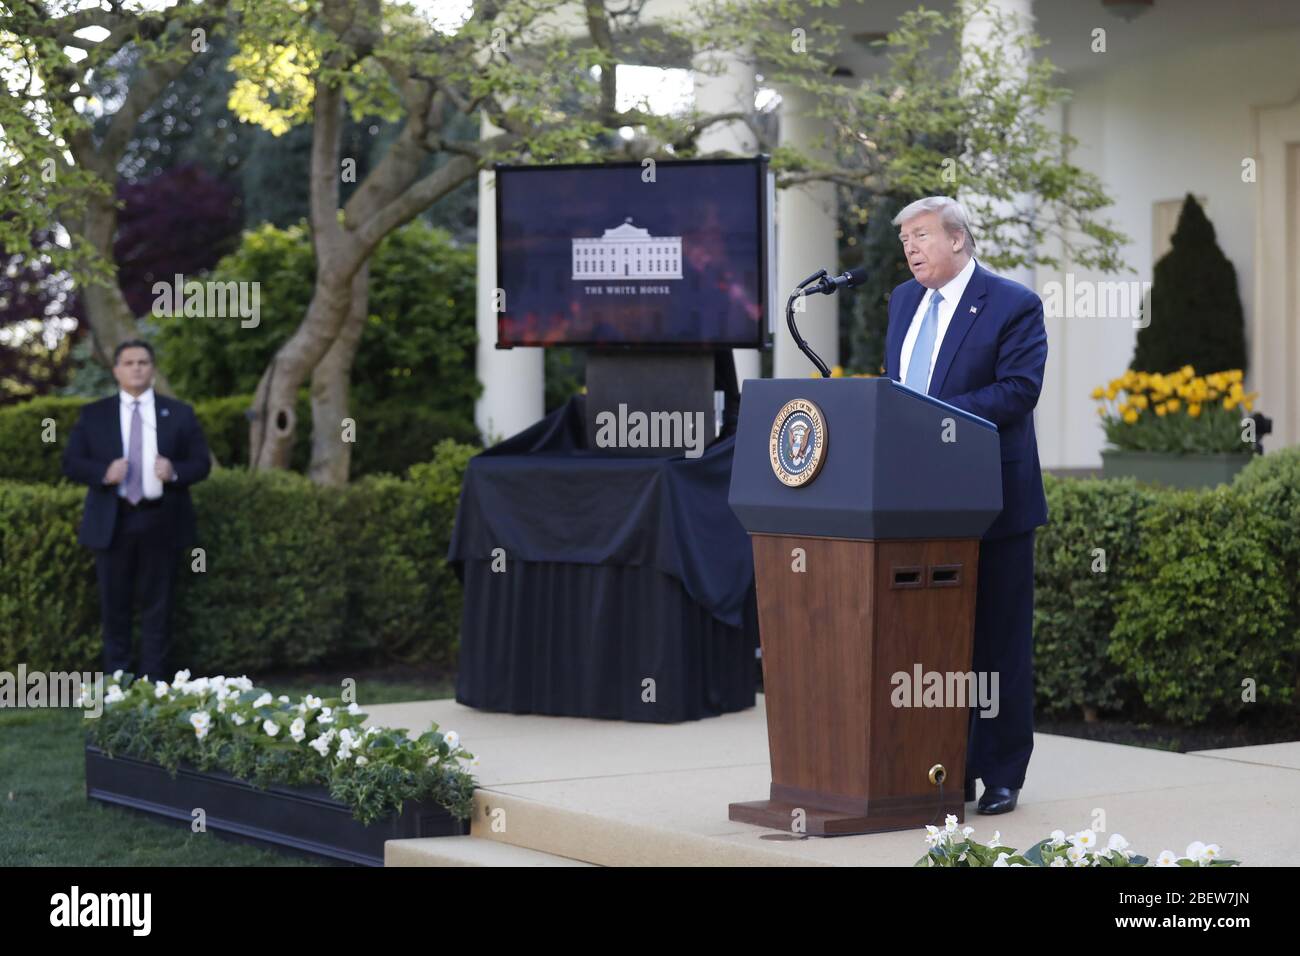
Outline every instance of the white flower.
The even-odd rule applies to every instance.
[[[1077,861],[1072,865],[1075,867],[1087,867],[1091,865],[1086,855],[1084,857]]]
[[[304,701],[308,709],[317,709],[321,707],[321,698],[308,694],[304,697]]]
[[[925,840],[927,846],[933,847],[942,842],[944,838],[938,829],[933,825],[927,824]],[[434,762],[434,758],[430,757],[429,761],[430,765]]]
[[[360,706],[354,701],[349,703],[346,709],[349,714],[356,715],[361,713]]]
[[[380,728],[375,726],[371,726],[365,729],[365,737],[369,737],[382,732]]]
[[[1063,857],[1054,857],[1048,866],[1053,867],[1066,867],[1069,865]]]
[[[168,693],[169,685],[165,682],[160,680],[155,685],[155,698],[163,698]]]
[[[1069,847],[1067,851],[1067,858],[1077,866],[1082,860],[1086,865],[1086,851],[1080,846],[1076,844]]]
[[[332,708],[327,707],[323,707],[317,716],[316,721],[322,724],[328,724],[334,721]]]
[[[183,685],[189,681],[192,673],[187,669],[176,671],[172,684]]]
[[[282,703],[290,703],[290,698],[286,695],[280,695],[277,700]]]
[[[445,731],[444,738],[450,748],[455,749],[459,744],[460,739],[458,733],[454,731]],[[955,816],[949,814],[947,819],[953,821],[953,826],[947,827],[950,833],[955,827]]]
[[[367,758],[363,755],[357,755],[355,762],[357,766],[365,766],[368,762]]]
[[[1161,867],[1174,867],[1178,866],[1178,857],[1171,851],[1166,849],[1159,854],[1156,862],[1156,866]]]
[[[112,676],[113,680],[120,682],[122,678],[124,672],[122,669],[118,669],[113,672]]]
[[[962,828],[962,834],[964,838],[968,839],[974,834],[974,829],[968,825]],[[471,765],[476,765],[478,761],[477,755],[471,762]]]
[[[114,703],[124,699],[125,695],[119,684],[113,684],[108,687],[105,699],[105,703]]]
[[[1085,850],[1091,849],[1097,845],[1097,838],[1095,832],[1089,828],[1072,835],[1069,839],[1070,843]]]
[[[1116,851],[1121,853],[1129,847],[1129,843],[1121,834],[1114,833],[1109,836],[1107,847],[1108,851]]]
[[[231,714],[231,721],[238,726],[243,725],[247,720],[240,714],[238,712]]]
[[[1196,861],[1198,865],[1205,866],[1221,856],[1221,852],[1219,846],[1215,844],[1206,845],[1196,841],[1188,847],[1187,857]],[[1196,850],[1195,854],[1192,849]]]
[[[224,697],[219,697],[217,704],[217,709],[218,713],[224,713],[227,707],[227,699]]]
[[[301,714],[305,714],[308,710],[307,706],[304,702],[300,702],[296,707],[297,711]]]
[[[305,721],[300,717],[294,720],[290,726],[290,735],[295,742],[301,742],[305,737]]]
[[[329,749],[330,742],[325,736],[321,736],[310,742],[309,746],[317,751],[323,757],[327,757]]]
[[[957,828],[957,820],[956,816],[952,814],[947,814],[945,820],[945,831],[950,834],[956,832]],[[455,741],[449,739],[448,742],[453,748],[455,745]]]
[[[189,718],[190,722],[194,728],[196,735],[199,739],[203,739],[208,733],[210,728],[211,716],[209,712],[205,711],[195,711]]]
[[[268,692],[265,692],[252,702],[255,709],[270,705],[273,701],[272,695]]]
[[[263,722],[262,728],[267,735],[273,737],[277,735],[280,729],[278,723],[272,720],[268,719]]]
[[[987,846],[992,847],[999,845],[1000,837],[1000,831],[995,831],[991,841]]]
[[[1052,831],[1050,837],[1052,847],[1059,847],[1064,846],[1066,841],[1064,832],[1059,829]]]

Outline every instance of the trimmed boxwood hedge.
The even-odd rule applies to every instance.
[[[1294,708],[1300,652],[1300,448],[1263,455],[1243,470],[1233,485],[1210,491],[1168,491],[1121,480],[1045,478],[1051,520],[1036,536],[1035,656],[1038,712],[1054,716],[1108,714],[1186,724],[1231,717],[1251,708]],[[241,469],[220,469],[193,490],[206,569],[195,571],[195,555],[184,558],[177,608],[178,661],[198,673],[238,672],[351,662],[455,663],[460,616],[461,589],[444,559],[466,464],[477,448],[447,440],[438,445],[432,460],[413,466],[405,479],[383,474],[362,477],[343,489],[323,489],[292,473],[251,474]],[[24,661],[33,669],[78,670],[96,666],[100,646],[98,602],[91,555],[75,541],[83,491],[75,485],[0,483],[0,670]],[[57,421],[68,412],[56,403],[42,410]],[[1257,705],[1243,700],[1243,680],[1253,685]],[[22,467],[41,472],[39,451]]]
[[[1061,480],[1048,475],[1043,478],[1051,522],[1038,530],[1035,541],[1035,667],[1037,711],[1056,717],[1083,713],[1091,719],[1101,712],[1117,713],[1129,709],[1134,698],[1133,685],[1107,655],[1116,617],[1116,605],[1122,584],[1132,573],[1137,560],[1139,515],[1154,504],[1158,494],[1130,480]]]
[[[413,465],[429,460],[433,447],[445,438],[472,445],[479,443],[478,429],[468,417],[404,402],[366,404],[351,410],[357,424],[350,471],[352,477],[380,473],[402,474]],[[87,398],[42,398],[0,408],[0,480],[27,482],[54,482],[62,480],[61,457],[64,444]],[[247,413],[252,404],[252,395],[238,395],[192,402],[212,452],[221,465],[229,467],[247,465],[249,428]],[[310,457],[311,410],[308,390],[299,393],[296,409],[298,424],[290,467],[304,473]]]
[[[176,618],[176,664],[198,673],[242,673],[297,666],[386,661],[453,662],[459,637],[460,588],[444,559],[466,462],[477,449],[447,440],[407,479],[377,475],[338,489],[322,488],[291,472],[252,473],[239,469],[219,469],[193,489],[202,554],[186,553],[179,573]],[[0,669],[12,670],[19,661],[39,670],[84,670],[98,667],[100,647],[98,601],[92,554],[75,541],[84,490],[72,484],[23,484],[0,482]]]

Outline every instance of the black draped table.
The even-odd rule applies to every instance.
[[[448,556],[465,589],[456,699],[467,706],[497,711],[673,723],[740,710],[755,704],[757,629],[752,552],[748,536],[727,505],[734,436],[718,441],[696,459],[618,457],[585,447],[583,401],[579,396],[532,427],[472,458],[466,473]]]

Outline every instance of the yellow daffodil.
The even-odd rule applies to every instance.
[[[1201,405],[1198,403],[1189,403],[1188,408],[1188,415],[1193,418],[1199,417],[1201,410]]]
[[[1159,417],[1164,417],[1167,413],[1165,406],[1162,404],[1154,407],[1155,414]]]
[[[1123,414],[1123,419],[1125,423],[1132,424],[1138,421],[1139,415],[1136,410],[1131,409]]]

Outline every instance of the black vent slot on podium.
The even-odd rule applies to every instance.
[[[961,583],[961,564],[945,564],[943,565],[934,565],[930,567],[929,583],[930,587],[959,587]]]
[[[891,588],[920,588],[925,586],[924,569],[920,566],[893,566]]]

